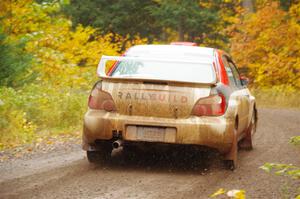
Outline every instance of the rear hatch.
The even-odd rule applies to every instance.
[[[168,81],[148,80],[137,80],[122,78],[115,79],[107,78],[103,78],[102,85],[102,90],[103,90],[111,94],[116,106],[117,112],[123,115],[141,116],[171,118],[185,118],[189,117],[195,104],[200,98],[204,98],[209,96],[213,84],[198,84]]]
[[[211,89],[217,82],[216,75],[213,64],[213,50],[196,47],[164,46],[149,45],[131,48],[125,57],[111,56],[102,56],[97,70],[99,75],[102,79],[102,89],[111,95],[115,104],[118,113],[125,115],[154,117],[173,118],[186,118],[190,116],[195,104],[200,98],[209,97]]]

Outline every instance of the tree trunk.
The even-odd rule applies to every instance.
[[[166,40],[167,42],[167,36],[166,29],[164,26],[162,29],[161,40],[165,42]]]
[[[179,41],[184,41],[184,32],[183,23],[184,23],[182,18],[181,18],[178,25],[178,37]]]

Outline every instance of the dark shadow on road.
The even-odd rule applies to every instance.
[[[103,162],[103,161],[93,165],[92,167],[97,169],[106,168],[104,169],[123,170],[131,170],[147,172],[169,172],[193,174],[204,175],[209,172],[212,168],[224,169],[222,165],[222,160],[221,156],[217,151],[205,149],[196,149],[192,147],[177,147],[167,151],[148,151],[136,150],[128,152],[122,149],[116,150],[113,151],[111,159]]]

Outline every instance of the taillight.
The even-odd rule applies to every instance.
[[[199,99],[197,102],[194,106],[192,111],[192,115],[199,116],[219,116],[224,114],[225,113],[226,105],[226,99],[224,95],[220,93],[218,94],[209,96],[205,98]]]
[[[108,93],[102,90],[101,89],[101,81],[94,86],[94,87],[89,97],[88,104],[89,108],[93,109],[109,111],[116,111],[115,103],[114,102],[111,95]]]

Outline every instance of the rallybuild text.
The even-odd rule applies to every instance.
[[[119,99],[132,100],[136,100],[155,101],[160,102],[177,103],[188,103],[188,97],[183,95],[174,94],[162,93],[151,93],[129,92],[123,92],[119,91],[118,93],[118,97]]]

